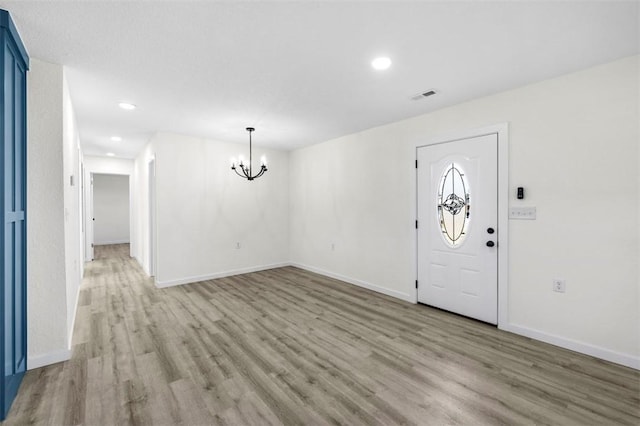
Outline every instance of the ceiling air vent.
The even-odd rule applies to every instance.
[[[411,100],[419,100],[424,98],[429,97],[436,94],[436,91],[432,89],[421,93],[419,93],[411,97]]]

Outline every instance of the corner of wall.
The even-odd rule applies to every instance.
[[[60,65],[51,64],[32,58],[30,71],[27,75],[28,110],[27,179],[27,244],[29,255],[27,259],[28,291],[28,368],[32,368],[68,357],[68,316],[69,310],[66,284],[67,280],[65,230],[65,183],[69,178],[65,176],[64,113],[64,92],[63,69]]]

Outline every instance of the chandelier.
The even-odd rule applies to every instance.
[[[239,160],[237,165],[234,157],[231,161],[231,169],[235,171],[237,175],[250,181],[251,181],[262,176],[267,170],[266,160],[265,156],[261,156],[261,166],[260,170],[256,175],[252,175],[252,142],[251,133],[256,129],[251,127],[247,127],[246,129],[249,133],[250,147],[249,159],[248,166],[244,164],[244,160],[242,155],[239,156]]]

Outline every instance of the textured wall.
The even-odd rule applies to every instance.
[[[65,210],[63,192],[63,68],[59,66],[32,59],[28,80],[28,162],[27,177],[28,193],[27,197],[28,267],[28,344],[29,368],[39,364],[44,359],[64,359],[67,354],[67,306],[66,293],[64,215]]]

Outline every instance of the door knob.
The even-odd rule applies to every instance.
[[[495,243],[492,241],[487,241],[486,244],[486,246],[490,247],[494,247]]]
[[[487,227],[487,232],[488,234],[492,234],[496,231],[492,228],[490,227],[488,229]]]

